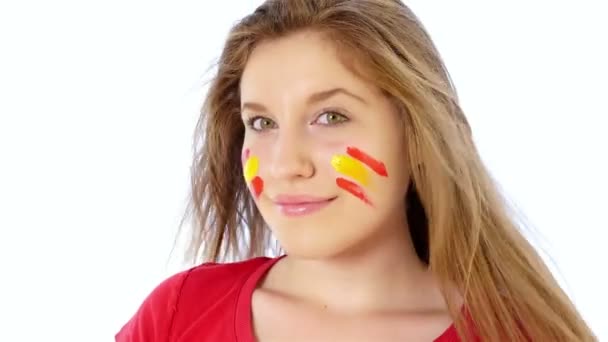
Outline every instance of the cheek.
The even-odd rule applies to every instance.
[[[348,193],[354,196],[366,204],[371,206],[375,206],[368,194],[369,190],[378,190],[383,187],[376,184],[386,181],[382,178],[388,178],[388,172],[384,162],[361,149],[355,146],[349,145],[344,148],[344,153],[336,154],[331,158],[331,164],[333,168],[339,175],[336,179],[336,185]]]
[[[362,201],[368,205],[373,206],[373,202],[369,198],[365,190],[361,186],[356,183],[341,177],[336,178],[336,185],[354,196]]]
[[[388,173],[386,167],[382,161],[368,154],[357,147],[349,146],[347,149],[347,153],[348,155],[366,166],[374,172],[379,176],[384,177],[388,177]]]
[[[258,198],[261,194],[263,190],[264,186],[264,183],[261,177],[257,176],[253,178],[251,182],[251,188],[255,197]]]
[[[243,148],[241,156],[241,162],[244,164],[246,162],[250,155],[250,149],[248,148]]]
[[[252,154],[250,148],[245,148],[242,153],[243,169],[243,174],[244,178],[253,194],[254,194],[255,198],[259,197],[263,191],[264,187],[264,181],[259,175],[260,164],[260,160],[258,156]]]

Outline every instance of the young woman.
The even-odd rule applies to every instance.
[[[116,336],[116,341],[241,341],[595,341],[595,337],[530,244],[524,238],[478,154],[446,68],[427,33],[412,12],[398,0],[268,0],[231,30],[202,111],[198,149],[193,167],[192,207],[196,218],[190,251],[207,263],[170,277],[156,288]],[[271,232],[285,253],[276,259],[262,256],[271,248]]]

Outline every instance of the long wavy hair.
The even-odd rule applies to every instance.
[[[408,7],[396,0],[268,0],[234,26],[230,32],[217,66],[217,73],[211,81],[196,130],[194,159],[191,171],[191,200],[184,218],[193,218],[187,254],[197,262],[237,260],[264,255],[274,247],[270,232],[250,195],[242,175],[241,152],[245,130],[240,118],[239,83],[250,53],[262,41],[276,39],[301,30],[313,30],[322,34],[333,42],[345,64],[355,67],[360,76],[374,83],[402,110],[412,176],[405,208],[417,254],[430,268],[440,283],[458,332],[463,340],[471,340],[469,323],[474,322],[476,334],[485,341],[596,341],[595,337],[535,250],[522,234],[517,220],[482,162],[474,144],[470,127],[461,109],[455,89],[440,55],[422,24]],[[461,309],[449,295],[448,288],[455,285],[460,292],[470,321],[460,314]]]

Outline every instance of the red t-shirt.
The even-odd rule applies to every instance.
[[[209,263],[198,266],[170,277],[157,286],[144,301],[136,313],[115,336],[116,342],[164,342],[173,341],[186,342],[190,341],[205,342],[255,342],[251,318],[251,297],[258,283],[272,265],[281,258],[260,257],[240,262],[219,264]],[[434,342],[459,342],[455,327],[451,326]]]

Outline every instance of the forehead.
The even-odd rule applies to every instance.
[[[320,33],[305,31],[289,35],[278,39],[261,42],[253,51],[247,63],[241,79],[240,86],[242,101],[249,99],[272,98],[279,99],[283,96],[303,96],[321,90],[332,88],[344,88],[352,92],[368,97],[378,96],[382,94],[374,85],[360,77],[349,64],[344,64],[344,56],[340,55],[336,46]]]

